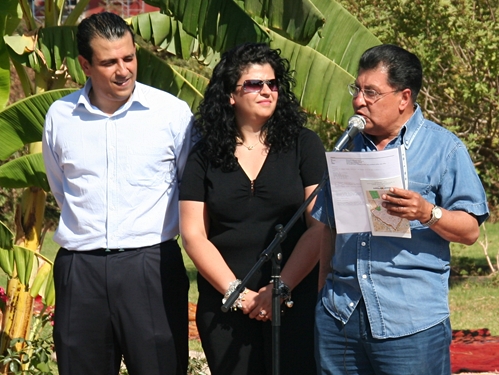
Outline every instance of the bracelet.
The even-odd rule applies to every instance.
[[[283,301],[288,308],[292,308],[295,302],[291,300],[291,291],[290,287],[279,279],[278,287],[278,291],[280,296],[283,300]],[[270,283],[273,283],[274,280],[271,280]]]
[[[237,279],[229,283],[229,286],[222,300],[223,305],[224,304],[232,293],[234,292],[241,283],[241,280]],[[242,301],[246,300],[245,299],[244,297],[248,292],[249,291],[245,288],[239,295],[238,297],[230,308],[234,311],[238,309],[242,309]]]

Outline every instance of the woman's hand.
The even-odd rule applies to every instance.
[[[272,283],[261,288],[258,293],[250,290],[248,292],[244,297],[244,301],[242,301],[242,310],[244,314],[248,314],[250,318],[258,320],[263,321],[271,320],[272,316]]]

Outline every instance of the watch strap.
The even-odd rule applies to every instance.
[[[438,209],[440,208],[436,205],[434,205],[431,212],[431,216],[430,220],[424,223],[420,223],[425,227],[429,227],[436,223],[440,218],[441,217],[437,217],[435,213],[436,209]]]

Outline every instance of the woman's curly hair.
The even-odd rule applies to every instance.
[[[279,86],[278,97],[275,111],[262,128],[262,133],[266,134],[265,143],[269,148],[271,153],[279,153],[291,149],[295,144],[299,134],[306,122],[306,115],[301,109],[297,99],[291,89],[294,81],[288,60],[280,56],[280,50],[271,49],[267,44],[259,43],[247,43],[238,46],[222,54],[221,60],[215,67],[210,81],[205,92],[204,98],[199,105],[194,124],[194,134],[200,141],[199,146],[202,153],[213,166],[218,167],[225,171],[232,171],[238,168],[237,160],[234,154],[237,143],[236,137],[241,138],[235,119],[235,112],[230,102],[230,95],[235,91],[237,83],[244,71],[253,64],[262,65],[268,63],[273,69]]]

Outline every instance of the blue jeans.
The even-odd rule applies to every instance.
[[[344,325],[330,314],[324,307],[320,298],[316,307],[315,334],[315,353],[318,371],[318,375],[372,375],[451,375],[449,347],[452,339],[452,335],[449,318],[433,327],[415,334],[403,337],[390,339],[376,339],[372,337],[365,307],[363,300],[358,305],[348,322]]]

